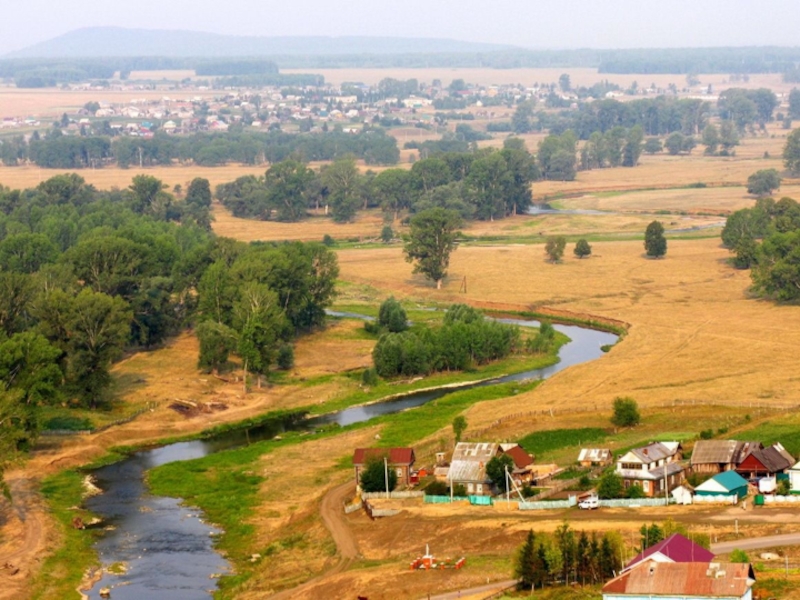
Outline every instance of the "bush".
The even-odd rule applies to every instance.
[[[331,247],[335,245],[336,243],[333,237],[328,234],[325,234],[322,240],[322,244],[326,246],[327,247]]]
[[[433,481],[424,488],[424,492],[428,495],[442,496],[449,495],[449,489],[446,483],[439,481]]]
[[[609,470],[600,478],[597,490],[598,496],[602,499],[613,499],[621,496],[623,489],[623,484],[621,476],[612,470]]]
[[[646,497],[643,488],[639,485],[635,484],[630,486],[627,490],[626,495],[627,498],[636,499]]]
[[[284,344],[279,348],[276,362],[279,369],[288,370],[294,366],[294,352],[293,347],[289,344]]]
[[[613,409],[613,415],[611,419],[612,424],[619,427],[631,427],[640,423],[641,417],[638,409],[638,405],[634,399],[626,397],[619,397],[614,400]]]
[[[94,428],[92,422],[87,418],[82,418],[74,416],[59,416],[48,419],[44,424],[43,429],[53,431],[59,430],[80,431],[92,430]]]
[[[714,434],[713,429],[708,429],[702,430],[700,433],[700,439],[705,440],[709,440],[713,438]]]
[[[532,488],[530,485],[525,484],[521,489],[522,496],[525,498],[529,498],[534,497],[540,493],[540,490]]]
[[[387,225],[383,227],[380,235],[381,239],[384,243],[390,243],[394,237],[394,233],[391,227]]]
[[[364,370],[362,374],[361,380],[364,385],[372,387],[378,384],[378,376],[376,371],[374,367],[371,367]]]
[[[734,549],[731,553],[729,559],[730,563],[749,563],[750,561],[749,557],[746,552],[739,549]]]
[[[389,331],[395,333],[403,331],[408,328],[407,321],[407,316],[405,311],[397,300],[392,296],[381,304],[379,311],[378,323]]]

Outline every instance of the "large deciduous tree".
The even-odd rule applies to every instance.
[[[436,282],[437,289],[441,289],[442,279],[446,276],[451,252],[455,249],[457,230],[461,223],[461,219],[457,212],[440,208],[433,208],[419,213],[411,219],[409,235],[404,247],[406,261],[414,263],[413,273],[422,273],[426,278]]]
[[[800,174],[800,128],[799,128],[792,131],[787,138],[783,152],[784,166],[794,175]]]
[[[781,181],[780,175],[776,169],[762,169],[750,175],[747,181],[747,192],[761,197],[769,196],[780,187]]]
[[[667,250],[667,241],[664,235],[664,228],[660,221],[653,221],[646,228],[644,245],[647,256],[654,258],[659,258],[665,255]]]

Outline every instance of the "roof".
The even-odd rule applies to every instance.
[[[695,562],[709,562],[713,560],[715,555],[710,551],[695,543],[679,533],[675,533],[658,543],[651,546],[627,563],[624,569],[628,570],[649,557],[658,553],[674,562],[684,563]]]
[[[735,464],[738,452],[744,443],[733,440],[699,440],[695,444],[690,461],[691,465],[715,463],[720,464]]]
[[[667,458],[674,455],[680,446],[678,442],[652,442],[646,446],[633,449],[628,454],[632,454],[643,463],[649,463]]]
[[[448,475],[449,481],[460,482],[470,481],[475,482],[484,482],[488,481],[485,471],[485,467],[489,460],[495,456],[501,447],[495,443],[476,443],[460,442],[455,447]]]
[[[608,582],[602,588],[603,594],[656,595],[660,596],[673,595],[688,597],[712,597],[728,598],[744,596],[755,581],[750,563],[690,562],[686,563],[645,561]]]
[[[763,449],[759,448],[753,449],[745,458],[752,456],[762,464],[769,472],[773,473],[782,471],[792,466],[795,462],[793,457],[785,450],[781,444],[777,443],[772,446]]]
[[[415,459],[413,448],[358,448],[354,451],[353,460],[353,465],[362,465],[372,458],[377,458],[382,460],[384,457],[388,457],[388,463],[394,465],[409,465],[413,463]]]
[[[532,464],[533,460],[532,456],[525,451],[519,444],[499,444],[502,451],[513,459],[514,463],[516,469],[524,469]]]
[[[667,476],[676,474],[681,472],[685,469],[684,465],[678,462],[671,462],[659,467],[654,468],[647,471],[643,471],[639,469],[622,469],[617,471],[624,479],[647,480],[658,480],[663,479]]]
[[[734,491],[743,487],[747,487],[748,483],[744,478],[734,471],[725,471],[714,476],[702,484],[696,487],[696,491],[704,491],[707,489],[713,489],[715,483],[728,491]]]
[[[609,461],[612,457],[610,449],[605,449],[591,448],[589,449],[585,448],[580,451],[578,459],[579,462],[589,461],[594,462]]]

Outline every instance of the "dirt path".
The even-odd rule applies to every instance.
[[[711,551],[717,554],[723,554],[731,552],[736,549],[743,550],[769,549],[784,546],[795,546],[800,545],[800,534],[796,533],[785,534],[753,538],[743,538],[737,541],[716,543],[711,545]]]
[[[35,483],[21,473],[10,473],[7,479],[12,495],[11,507],[3,513],[7,515],[7,520],[3,527],[4,537],[0,549],[0,584],[0,599],[22,598],[28,587],[29,577],[49,548],[54,533],[40,497],[36,491]]]
[[[304,591],[319,584],[329,577],[345,571],[360,555],[357,542],[346,521],[343,506],[345,500],[353,496],[354,490],[354,484],[351,480],[344,484],[331,489],[323,498],[320,508],[320,512],[323,522],[333,538],[339,555],[337,563],[321,574],[298,587],[283,591],[272,596],[273,600],[281,600],[296,597]]]

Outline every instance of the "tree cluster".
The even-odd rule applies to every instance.
[[[777,201],[771,198],[760,198],[753,208],[736,211],[730,215],[722,232],[722,243],[734,253],[734,265],[739,268],[750,268],[754,291],[777,300],[791,302],[800,300],[800,262],[797,258],[800,253],[800,204],[790,198],[783,198]]]
[[[508,356],[520,347],[520,333],[517,327],[486,320],[480,312],[466,305],[452,305],[448,311],[440,327],[417,327],[398,333],[384,333],[373,350],[373,361],[378,374],[385,378],[400,376],[426,375],[433,372],[466,369]]]
[[[583,585],[600,583],[615,576],[622,566],[621,557],[624,552],[622,540],[618,534],[608,532],[599,537],[594,532],[590,535],[583,531],[578,532],[570,528],[565,521],[553,534],[537,533],[530,530],[515,559],[515,576],[519,579],[522,589],[541,589],[545,586],[579,584]]]

